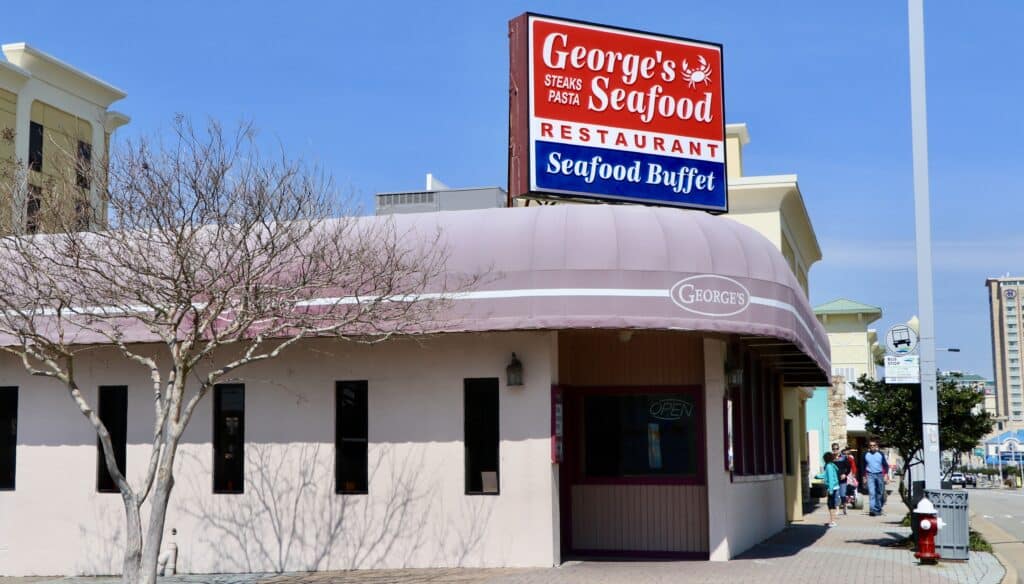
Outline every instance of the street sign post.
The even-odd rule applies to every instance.
[[[915,209],[915,225],[917,284],[920,325],[922,378],[921,389],[921,403],[925,488],[933,490],[940,488],[939,437],[936,370],[935,363],[933,286],[928,166],[924,27],[923,0],[908,0],[908,18],[910,61],[910,81],[913,177]]]

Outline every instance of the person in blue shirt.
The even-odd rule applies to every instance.
[[[888,481],[889,466],[884,453],[879,451],[878,441],[870,441],[869,450],[864,456],[864,464],[865,476],[869,493],[870,511],[870,516],[882,515],[882,508],[884,504],[885,490],[885,485]]]
[[[838,468],[833,461],[835,457],[831,452],[827,452],[823,457],[825,464],[824,471],[814,477],[818,479],[824,479],[827,492],[827,503],[830,520],[828,524],[829,527],[835,527],[836,509],[838,506],[841,493]]]

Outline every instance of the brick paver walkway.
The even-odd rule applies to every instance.
[[[898,500],[891,500],[892,515],[871,518],[859,510],[840,517],[839,526],[830,529],[823,526],[827,513],[822,508],[731,562],[680,561],[676,562],[626,562],[570,561],[557,568],[537,569],[435,569],[379,570],[270,575],[192,575],[161,578],[161,584],[384,584],[471,584],[480,583],[511,584],[585,584],[619,583],[636,584],[686,582],[761,584],[819,583],[968,584],[999,584],[1005,571],[992,554],[971,552],[968,562],[919,566],[909,550],[892,545],[910,532],[899,524],[902,505]],[[65,584],[110,584],[118,581],[110,578],[68,578],[59,580],[0,578],[0,584],[20,584],[50,582]]]

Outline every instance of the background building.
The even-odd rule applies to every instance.
[[[847,445],[863,452],[868,438],[864,418],[860,416],[851,416],[847,413],[845,403],[849,397],[857,395],[853,385],[862,374],[871,379],[876,379],[876,364],[883,354],[883,350],[878,344],[876,331],[867,327],[882,317],[881,308],[846,299],[838,299],[815,308],[815,314],[827,331],[832,353],[832,375],[841,378],[842,387],[819,388],[818,391],[829,392],[830,437],[828,441]]]
[[[378,193],[375,198],[377,215],[389,215],[403,213],[416,213],[494,208],[503,208],[507,206],[508,195],[506,191],[499,187],[451,188],[429,173],[426,176],[425,191],[410,191]]]
[[[6,60],[0,59],[0,160],[9,172],[24,164],[29,168],[27,196],[16,196],[0,207],[0,218],[15,231],[44,231],[49,227],[38,220],[45,206],[56,206],[60,212],[74,213],[85,229],[105,221],[106,211],[98,188],[88,177],[106,160],[111,133],[129,121],[128,116],[109,109],[110,105],[127,95],[121,90],[24,43],[13,43],[0,46]],[[75,173],[75,164],[85,165],[93,171],[69,177],[67,173]],[[54,188],[56,184],[76,185],[73,193]]]
[[[948,370],[939,372],[939,377],[953,380],[961,387],[972,389],[980,394],[984,395],[984,400],[974,408],[974,413],[989,412],[995,415],[995,406],[994,383],[977,374],[965,373],[961,371]],[[990,439],[1003,432],[1003,422],[997,421],[992,427],[992,432],[986,438],[990,438],[979,443],[977,450],[961,452],[961,464],[967,466],[979,466],[986,463],[986,457],[992,449],[988,444],[996,444]],[[945,465],[947,458],[951,464],[954,460],[952,451],[943,452],[943,464]],[[984,456],[977,453],[985,451]],[[993,455],[999,451],[993,451]]]
[[[986,280],[989,295],[995,389],[995,401],[997,421],[1008,422],[1008,427],[1013,428],[1024,427],[1024,400],[1022,396],[1019,332],[1021,323],[1021,295],[1024,291],[1024,278],[1007,276],[999,278],[990,278]]]

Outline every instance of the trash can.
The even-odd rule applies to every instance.
[[[926,495],[932,503],[944,525],[938,532],[935,542],[936,551],[943,560],[967,560],[969,556],[969,531],[968,492],[964,490],[926,490]]]

